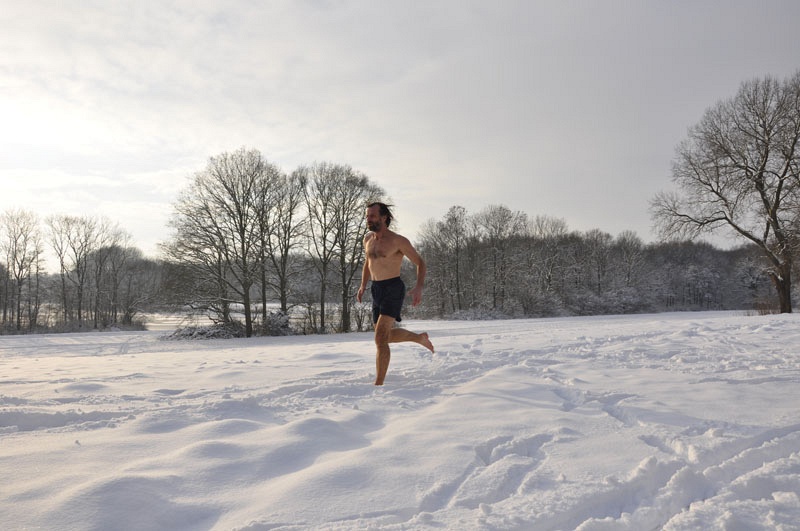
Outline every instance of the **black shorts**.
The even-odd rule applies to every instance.
[[[392,317],[397,321],[401,321],[400,313],[405,295],[405,285],[400,277],[378,281],[373,281],[371,285],[373,323],[377,323],[378,319],[380,315],[386,315]]]

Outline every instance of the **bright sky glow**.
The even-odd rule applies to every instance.
[[[443,1],[439,2],[307,1],[262,2],[158,1],[64,3],[0,0],[0,181],[3,185],[0,209],[23,208],[45,216],[63,213],[107,216],[130,232],[138,246],[151,255],[169,234],[166,224],[177,193],[211,156],[243,147],[256,148],[286,172],[318,160],[350,164],[385,188],[396,206],[400,230],[413,238],[423,221],[441,218],[450,206],[461,205],[473,213],[490,204],[502,204],[533,216],[544,214],[565,219],[572,230],[636,231],[645,241],[653,241],[647,202],[657,191],[670,187],[670,166],[675,147],[708,106],[735,93],[741,81],[770,74],[783,79],[800,68],[796,21],[800,19],[800,3],[792,1],[622,2]]]

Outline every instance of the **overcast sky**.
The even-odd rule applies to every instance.
[[[784,79],[800,68],[800,3],[794,0],[578,1],[335,1],[80,1],[0,0],[0,212],[16,207],[40,214],[99,214],[119,223],[146,254],[155,255],[157,242],[166,240],[172,203],[194,173],[205,168],[209,157],[243,147],[254,148],[288,173],[300,165],[321,161],[349,164],[383,187],[394,204],[399,230],[414,239],[424,220],[442,218],[450,206],[462,205],[471,213],[495,203],[529,214],[563,218],[572,230],[635,231],[647,242],[654,240],[647,203],[657,191],[671,188],[670,169],[676,146],[709,106],[736,93],[741,81],[769,75]]]

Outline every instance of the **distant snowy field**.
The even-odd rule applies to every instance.
[[[800,315],[745,316],[740,313],[679,313],[652,315],[477,322],[418,321],[406,323],[410,329],[430,332],[436,354],[411,344],[395,345],[385,388],[374,388],[374,348],[371,333],[193,342],[160,341],[163,331],[0,337],[0,513],[3,529],[146,530],[452,529],[465,530],[555,530],[800,529]]]

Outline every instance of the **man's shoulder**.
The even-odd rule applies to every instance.
[[[396,232],[392,231],[387,231],[388,240],[398,247],[404,247],[410,243],[408,239],[404,236]]]
[[[398,233],[394,232],[391,234],[393,234],[395,241],[405,244],[410,243],[408,239],[404,236]]]

